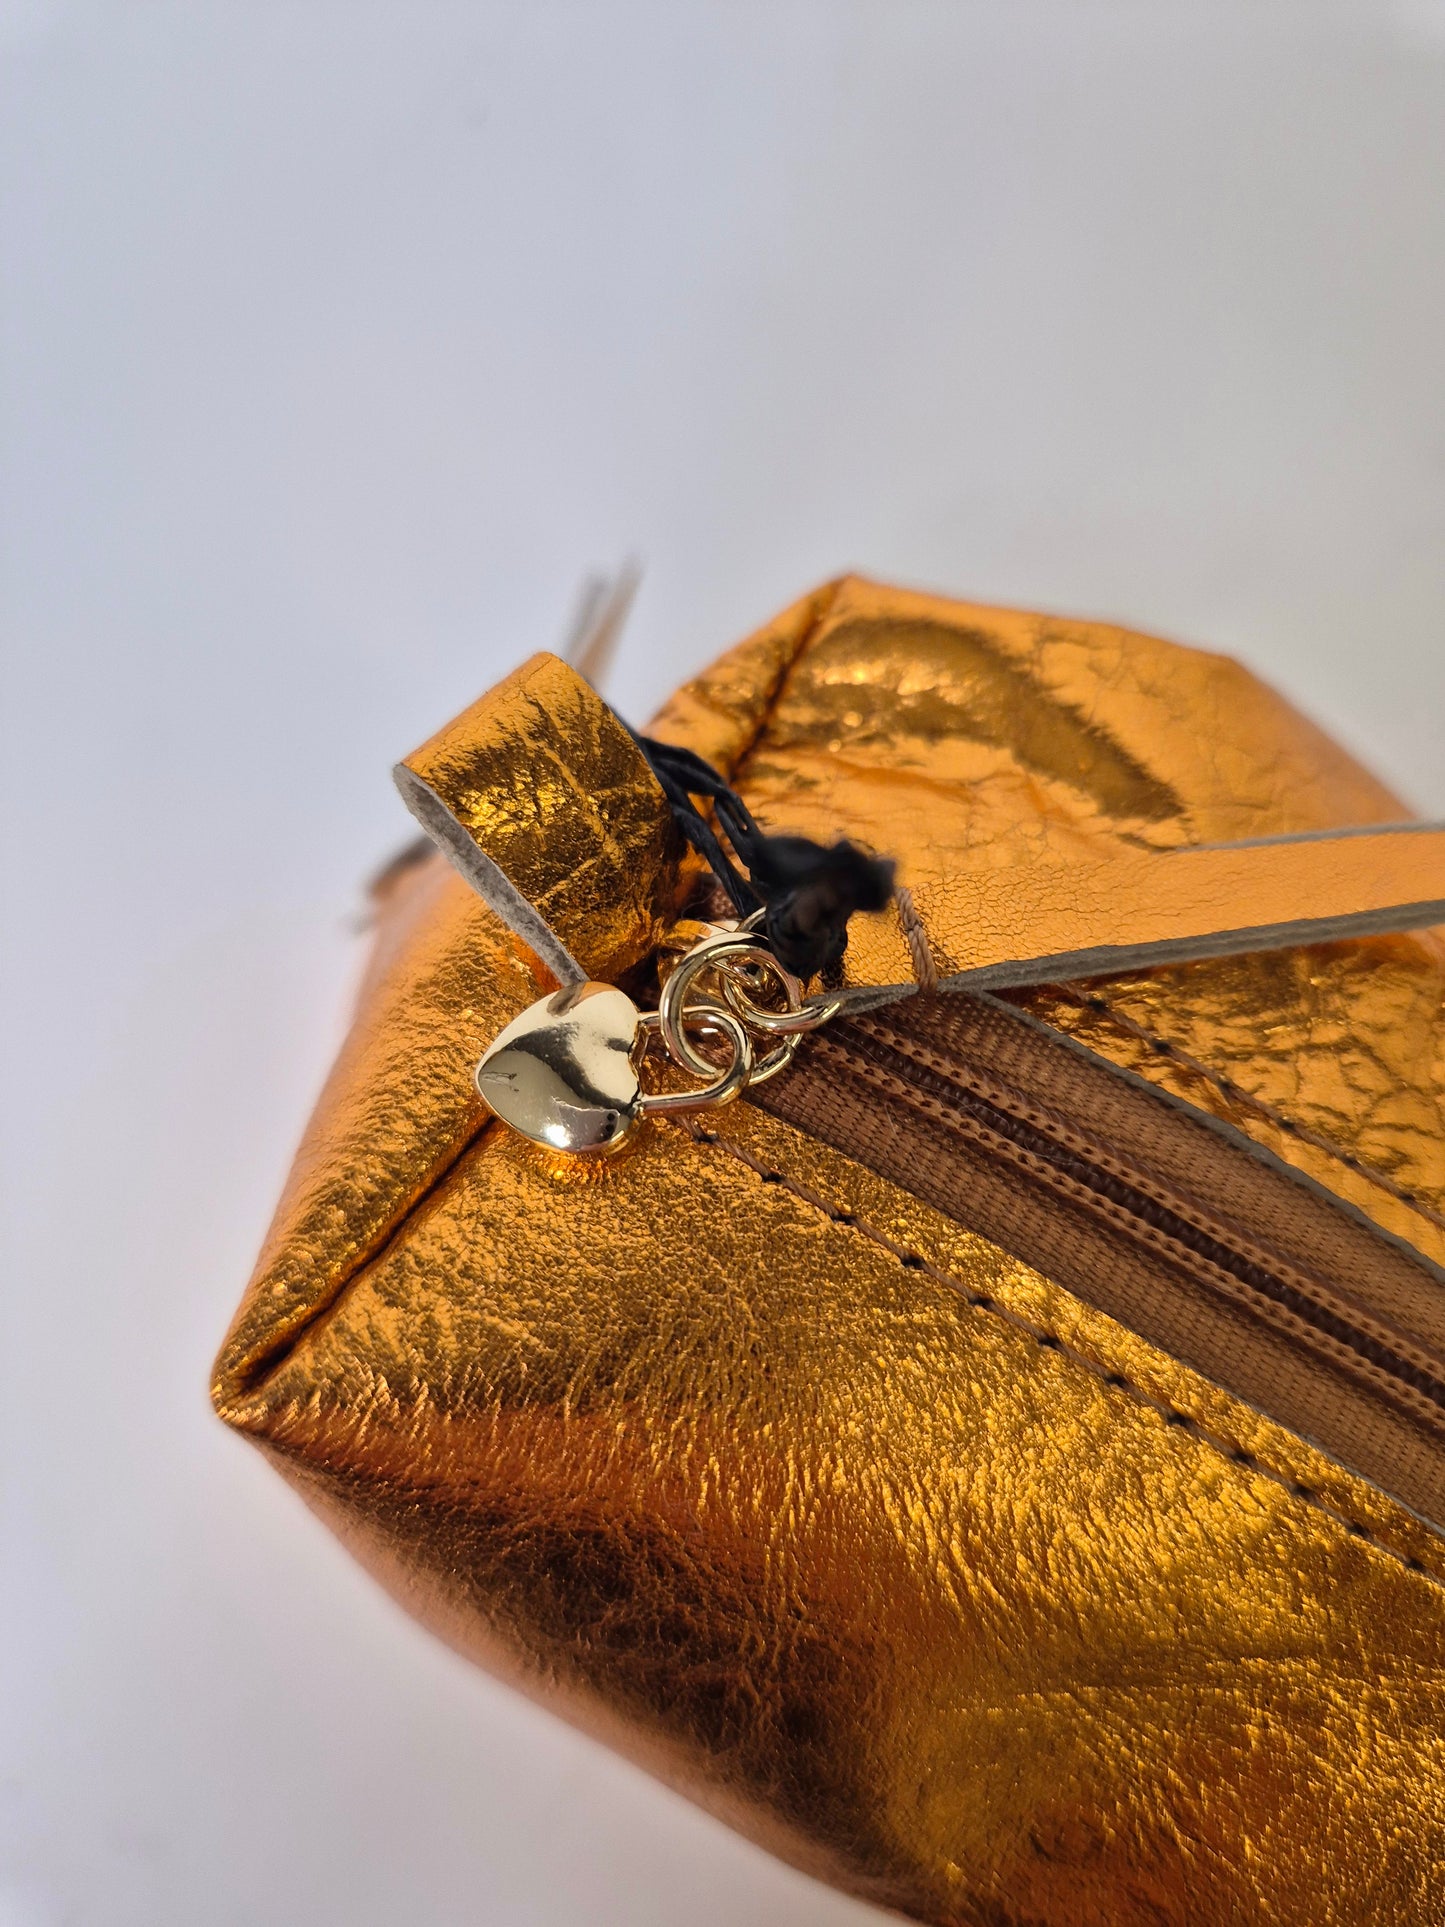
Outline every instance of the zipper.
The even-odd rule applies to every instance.
[[[1109,1314],[1438,1521],[1445,1521],[1445,1278],[1429,1261],[1248,1140],[997,999],[973,993],[911,998],[859,1017],[840,1018],[803,1042],[790,1073],[748,1100],[842,1150]]]

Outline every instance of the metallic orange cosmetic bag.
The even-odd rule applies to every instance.
[[[803,985],[719,901],[641,744],[564,663],[537,656],[406,761],[402,790],[445,850],[389,883],[362,1000],[217,1368],[214,1398],[389,1586],[445,1637],[821,1878],[924,1921],[994,1927],[1445,1922],[1445,940],[1445,828],[1416,824],[1383,786],[1235,663],[1115,629],[950,602],[845,579],[800,602],[676,695],[651,733],[706,759],[764,828],[893,858],[897,895],[853,917],[842,965]]]

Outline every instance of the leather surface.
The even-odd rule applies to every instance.
[[[746,1104],[718,1117],[716,1143],[656,1125],[636,1152],[599,1167],[554,1162],[481,1118],[469,1072],[486,1041],[545,986],[545,974],[461,881],[429,865],[394,894],[369,987],[216,1375],[222,1415],[257,1438],[380,1575],[442,1632],[806,1867],[933,1923],[1431,1923],[1445,1915],[1445,1561],[1439,1539],[1364,1481],[887,1180]],[[965,849],[1144,849],[1401,817],[1396,800],[1234,665],[1090,625],[1054,624],[846,583],[802,604],[670,707],[667,730],[727,764],[760,816],[814,834],[856,830],[921,870]],[[1428,1226],[1442,1199],[1440,948],[1427,936],[1231,960],[1021,1000],[1161,1081],[1204,1080],[1285,1158],[1319,1163],[1370,1212]]]
[[[1444,1574],[1437,1545],[1399,1509],[1031,1272],[847,1161],[740,1105],[722,1133],[782,1185],[727,1150],[660,1128],[638,1155],[585,1174],[553,1167],[501,1129],[486,1132],[412,1222],[257,1389],[227,1409],[293,1465],[357,1546],[437,1628],[803,1863],[859,1891],[935,1920],[1076,1922],[1375,1921],[1437,1918],[1445,1755],[1445,1592],[1403,1556]],[[1208,1428],[1212,1444],[1169,1422],[1176,1411]],[[971,1309],[957,1286],[986,1293],[997,1312]]]
[[[1351,936],[1426,927],[1445,917],[1445,828],[1422,827],[1190,848],[1163,854],[1126,848],[1088,859],[1051,854],[1001,871],[974,852],[960,853],[943,877],[930,877],[910,890],[941,981],[952,987],[1004,988],[1287,947]],[[897,980],[899,935],[876,917],[863,925],[847,959],[847,981],[860,986]]]
[[[509,1018],[551,985],[549,977],[459,877],[435,861],[414,871],[390,898],[350,1032],[317,1104],[217,1370],[217,1390],[222,1399],[263,1370],[340,1291],[357,1267],[377,1251],[480,1129],[487,1115],[471,1075],[486,1045]]]
[[[1087,867],[1126,854],[1405,820],[1406,805],[1235,661],[1108,626],[949,601],[846,578],[723,658],[665,706],[653,733],[715,753],[760,820],[826,838],[845,833],[895,855],[928,925],[929,879],[1074,861]],[[1205,961],[1088,984],[1092,1008],[1049,988],[1013,993],[1026,1008],[1068,1027],[1098,1051],[1232,1121],[1440,1261],[1445,1252],[1445,942],[1440,930]],[[881,981],[907,981],[912,963],[895,915],[854,919],[849,950]],[[765,716],[730,746],[714,712],[743,702],[738,686],[750,673],[773,694]]]
[[[1437,932],[1425,938],[1391,938],[1227,960],[1082,986],[1072,992],[1043,990],[1023,994],[1030,1008],[1101,1053],[1234,1124],[1440,1263],[1445,1261],[1445,953]]]
[[[625,970],[653,949],[672,910],[683,846],[659,788],[624,728],[584,681],[557,658],[541,653],[520,667],[407,758],[397,772],[405,796],[433,832],[455,826],[454,860],[480,859],[484,868],[470,877],[475,887],[525,935],[560,938],[568,955],[548,960],[559,976],[601,976]]]
[[[928,839],[900,841],[900,879],[907,885],[938,979],[986,987],[1030,984],[1376,931],[1422,927],[1445,916],[1445,826],[1411,826],[1160,850],[1137,847],[1125,836],[1096,837],[1093,849],[1046,838],[1000,867],[998,845],[973,838],[967,811],[958,836],[945,813],[935,812]],[[469,882],[564,982],[621,975],[653,950],[684,895],[683,847],[640,752],[587,683],[557,658],[539,654],[397,766],[403,796]],[[797,677],[830,642],[825,617],[858,586],[846,584],[787,613],[733,663],[725,698],[738,707],[731,733],[719,727],[723,696],[692,706],[692,721],[714,760],[733,765],[756,749],[785,676]],[[896,909],[858,920],[851,935],[844,980],[858,992],[911,987],[914,961]],[[877,844],[877,815],[835,784],[821,802],[823,841],[845,834]],[[1079,744],[1056,724],[1055,748],[1080,761]],[[876,767],[864,801],[873,806],[888,791]],[[854,764],[868,746],[849,737],[846,754]]]

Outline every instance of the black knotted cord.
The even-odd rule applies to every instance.
[[[855,911],[881,911],[893,896],[894,862],[871,856],[846,839],[826,847],[802,836],[764,833],[741,798],[706,761],[694,752],[630,732],[661,786],[683,835],[710,867],[741,919],[764,910],[764,934],[782,965],[805,982],[839,964],[847,947],[847,923]],[[695,797],[706,798],[747,875],[729,857],[713,827],[694,802]]]

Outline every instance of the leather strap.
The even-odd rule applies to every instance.
[[[966,874],[949,880],[949,921],[970,933],[951,980],[980,987],[1033,984],[1445,924],[1445,825],[1421,824],[1194,847],[1164,854],[1127,851],[1097,863]]]

